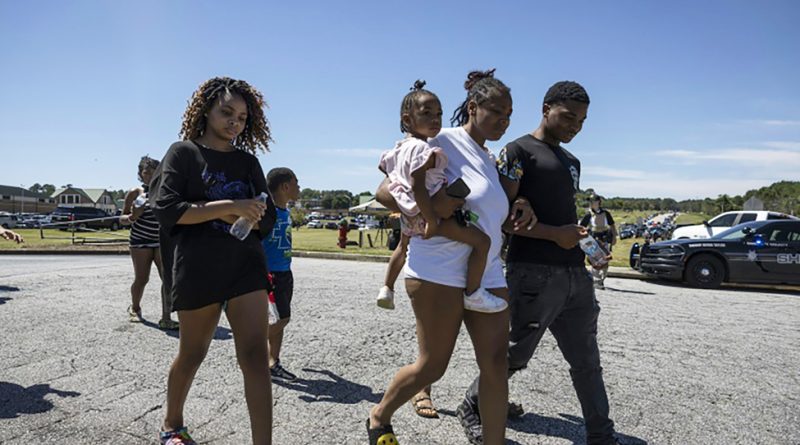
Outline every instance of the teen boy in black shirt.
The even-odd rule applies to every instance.
[[[577,158],[559,145],[571,141],[580,130],[588,112],[589,98],[585,90],[577,82],[557,82],[550,88],[544,98],[542,122],[535,131],[510,143],[501,151],[498,161],[501,182],[510,195],[528,198],[539,221],[532,229],[511,231],[507,261],[507,278],[511,300],[511,327],[509,351],[509,375],[526,367],[545,330],[549,328],[557,341],[560,350],[570,365],[570,372],[585,420],[588,444],[599,445],[617,444],[609,411],[596,337],[599,308],[596,300],[591,276],[584,266],[584,255],[576,243],[587,234],[586,229],[576,223],[575,194],[579,187],[580,163]],[[475,379],[458,409],[457,414],[471,443],[482,444],[482,435],[478,406],[478,379]]]

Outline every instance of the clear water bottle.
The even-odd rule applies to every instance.
[[[229,233],[235,237],[240,240],[245,240],[253,228],[255,223],[248,219],[244,217],[239,217],[231,226]],[[265,203],[268,196],[266,193],[262,192],[256,199],[258,199]]]
[[[587,236],[579,241],[579,245],[584,252],[594,268],[602,268],[608,264],[607,253],[598,242],[597,240],[590,235]]]
[[[133,205],[136,208],[140,208],[146,203],[147,199],[147,195],[144,193],[142,193],[134,200]]]

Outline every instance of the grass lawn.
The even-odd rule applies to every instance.
[[[351,230],[348,234],[348,241],[359,241],[359,234],[363,233],[363,247],[353,246],[348,246],[344,249],[339,248],[337,244],[338,240],[338,230],[324,229],[311,229],[304,227],[292,229],[292,241],[294,250],[301,251],[338,252],[344,253],[357,254],[382,255],[389,256],[391,253],[386,246],[389,230],[384,230],[381,236],[379,229],[361,230]],[[369,247],[368,234],[372,240],[374,247]]]
[[[95,246],[112,245],[118,247],[125,246],[126,248],[129,235],[129,229],[123,229],[116,231],[82,232],[76,232],[62,231],[55,229],[49,229],[43,230],[44,237],[42,238],[39,229],[12,229],[24,238],[24,243],[19,245],[8,241],[0,242],[0,249],[5,250],[34,249],[59,249],[84,248],[87,246]]]
[[[713,217],[705,214],[695,213],[680,213],[676,220],[676,224],[682,225],[691,224],[701,224],[703,220],[708,220]]]

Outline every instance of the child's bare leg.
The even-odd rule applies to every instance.
[[[387,269],[384,284],[393,291],[395,283],[405,263],[409,240],[408,236],[401,234],[401,239],[398,245],[392,254]]]
[[[491,242],[489,237],[476,227],[473,226],[465,227],[458,224],[455,219],[450,218],[441,221],[439,229],[439,234],[449,239],[467,244],[472,248],[468,261],[466,294],[471,294],[479,288],[486,266],[488,254]]]

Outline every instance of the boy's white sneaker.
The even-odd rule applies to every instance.
[[[394,301],[394,293],[389,287],[384,285],[380,290],[378,296],[377,301],[377,305],[382,308],[392,310],[395,308]]]
[[[464,294],[464,309],[472,311],[486,313],[495,313],[503,311],[508,307],[508,303],[503,299],[491,293],[487,290],[483,288],[480,288],[470,295]]]

